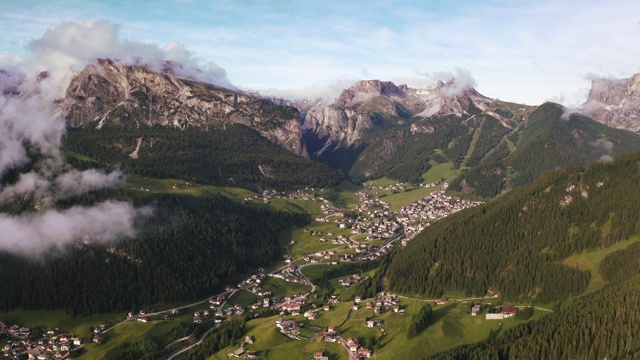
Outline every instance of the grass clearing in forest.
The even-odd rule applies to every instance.
[[[246,307],[250,305],[259,301],[262,302],[262,297],[259,296],[247,290],[239,290],[230,297],[227,302],[228,306],[232,306],[237,304]]]
[[[416,189],[386,196],[380,199],[390,204],[390,211],[398,211],[404,206],[411,204],[420,200],[427,196],[433,192],[440,189],[437,187],[430,187],[428,188],[422,187]]]
[[[127,184],[125,186],[138,190],[153,193],[162,193],[181,194],[199,196],[209,194],[221,195],[237,201],[241,201],[245,198],[253,197],[255,193],[243,188],[227,187],[222,187],[207,185],[202,185],[194,183],[187,185],[188,181],[177,179],[162,179],[145,177],[137,175],[129,175],[126,180]],[[141,188],[146,190],[140,190]]]
[[[449,180],[453,178],[458,175],[460,170],[453,168],[453,163],[443,163],[441,164],[435,164],[426,172],[422,176],[425,183],[430,183],[435,181],[439,182],[443,180]]]
[[[640,240],[640,236],[636,235],[625,241],[620,242],[611,246],[604,248],[588,250],[582,252],[582,253],[571,256],[561,262],[567,266],[576,267],[581,270],[585,270],[590,271],[591,275],[588,287],[585,293],[589,293],[600,289],[606,285],[606,281],[602,277],[599,272],[599,266],[601,262],[606,256],[615,251],[626,248],[632,244]]]
[[[406,315],[391,312],[387,312],[378,317],[383,320],[383,325],[386,334],[380,336],[374,349],[375,356],[382,359],[391,358],[412,358],[412,354],[431,355],[460,345],[473,343],[484,340],[490,336],[499,336],[504,331],[528,320],[519,320],[512,318],[501,320],[486,320],[484,312],[476,316],[472,316],[468,313],[469,305],[453,302],[443,305],[432,304],[434,311],[434,319],[432,324],[414,338],[408,339],[407,334],[411,319],[425,303],[421,301],[404,300],[399,304],[406,309]],[[536,311],[532,319],[538,318],[547,313],[540,311]],[[356,326],[363,327],[364,321],[360,323]]]
[[[300,293],[306,293],[310,291],[311,287],[307,285],[300,284],[289,282],[278,278],[270,277],[262,281],[262,288],[280,296],[288,296]]]
[[[336,239],[339,234],[347,237],[351,236],[350,229],[339,229],[338,224],[331,222],[325,223],[314,223],[303,228],[290,229],[282,234],[283,242],[287,243],[293,239],[296,243],[289,248],[293,260],[319,251],[338,248],[342,245],[333,244],[331,240]],[[315,231],[315,235],[311,234]],[[323,239],[326,241],[319,241]]]

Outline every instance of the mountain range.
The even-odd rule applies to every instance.
[[[502,101],[484,96],[471,87],[459,84],[452,80],[418,88],[377,80],[362,80],[347,88],[331,103],[320,100],[295,101],[265,97],[173,76],[170,63],[162,74],[140,66],[126,66],[112,60],[102,59],[95,65],[90,65],[74,77],[61,104],[71,127],[93,133],[106,127],[123,126],[139,129],[160,126],[166,129],[184,130],[188,128],[214,132],[218,129],[239,125],[292,154],[287,161],[298,162],[306,158],[331,166],[355,182],[385,176],[404,181],[420,182],[422,174],[436,164],[447,164],[460,175],[453,181],[453,190],[482,197],[493,197],[512,187],[531,182],[544,171],[571,165],[583,165],[639,149],[640,138],[635,134],[601,125],[588,116],[612,126],[618,118],[632,119],[638,102],[634,77],[627,80],[596,80],[586,104],[575,114],[557,104],[547,103],[536,107]],[[223,163],[197,163],[195,167],[208,166],[219,170],[219,179],[213,182],[223,184],[222,178],[231,179],[242,177],[244,183],[269,183],[266,179],[284,171],[281,176],[290,177],[284,166],[248,161],[241,165],[254,169],[251,176],[242,176]],[[120,149],[122,161],[144,163],[144,158],[153,152],[154,138],[140,133],[124,142],[116,141],[104,146]],[[631,123],[617,127],[633,129]]]
[[[534,107],[493,99],[454,79],[419,88],[377,80],[359,80],[333,101],[281,99],[217,86],[174,75],[177,63],[167,63],[162,72],[103,58],[77,72],[56,105],[68,122],[62,149],[71,169],[119,169],[144,186],[103,187],[51,201],[51,206],[61,210],[119,200],[147,210],[135,220],[137,232],[125,240],[103,243],[86,237],[48,250],[37,260],[0,250],[0,279],[6,291],[0,291],[0,312],[20,309],[63,309],[70,316],[132,310],[204,299],[251,274],[261,273],[300,250],[317,255],[329,248],[346,256],[312,277],[318,290],[307,298],[309,309],[328,304],[338,288],[339,278],[359,272],[367,277],[349,289],[339,304],[344,333],[363,329],[346,328],[363,319],[352,315],[353,311],[349,299],[374,297],[384,289],[416,301],[454,295],[458,301],[436,307],[434,319],[450,343],[442,357],[455,358],[565,357],[622,358],[640,349],[636,331],[629,330],[637,316],[637,300],[638,270],[640,205],[633,196],[639,189],[640,137],[636,120],[640,103],[637,87],[640,75],[620,80],[595,79],[587,103],[574,110],[549,102]],[[382,226],[401,219],[380,200],[369,198],[361,182],[387,177],[393,179],[385,189],[389,196],[424,197],[432,189],[394,181],[422,183],[424,174],[434,167],[447,170],[448,191],[485,200],[436,222],[415,216],[423,231],[374,261],[347,259],[351,249],[337,241],[343,236],[355,245],[349,224],[360,221]],[[487,341],[464,347],[452,347],[470,342],[464,331],[477,331],[476,322],[462,330],[447,317],[448,311],[465,312],[467,298],[490,295],[513,303],[535,305],[555,314],[518,325],[505,321],[489,332]],[[389,310],[374,336],[360,337],[375,353],[391,353],[398,344],[409,349],[425,349],[427,333],[406,340],[400,326],[410,322]],[[204,328],[191,326],[133,346],[129,342],[114,349],[107,358],[149,358],[169,352],[167,344]],[[30,196],[18,196],[0,204],[0,213],[30,219],[43,211]],[[1,179],[1,186],[19,185],[23,174],[47,160],[36,157]],[[249,325],[232,337],[239,339],[255,329],[256,317],[277,317],[275,308],[244,316]],[[588,269],[571,257],[604,249],[600,265]],[[380,246],[367,241],[368,249],[381,249],[401,237],[387,232]],[[338,322],[330,306],[319,319],[325,327]],[[255,333],[276,331],[271,319]],[[442,208],[449,210],[444,187],[439,193]],[[580,298],[562,310],[563,302],[579,294]],[[247,293],[247,306],[260,299]],[[294,264],[319,262],[298,258]],[[410,304],[406,314],[415,314],[417,309]],[[191,322],[191,314],[184,314],[183,323]],[[34,96],[15,92],[10,97]]]

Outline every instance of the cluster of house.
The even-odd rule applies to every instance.
[[[172,185],[172,189],[177,189],[181,187],[188,187],[192,186],[192,183],[190,182],[185,182],[181,183],[175,183]]]
[[[318,351],[314,353],[314,355],[313,359],[316,360],[329,360],[329,357],[324,355],[324,350],[320,351]]]
[[[299,340],[298,336],[300,333],[298,324],[293,320],[284,320],[281,318],[276,318],[275,323],[276,327],[286,336],[293,339]]]
[[[288,282],[297,283],[302,284],[309,285],[309,283],[303,275],[299,272],[295,266],[288,266],[275,273],[270,273],[269,276],[270,276],[282,279]]]
[[[242,358],[247,359],[252,359],[256,358],[256,351],[249,351],[245,350],[245,346],[248,345],[253,344],[253,338],[250,336],[246,336],[243,344],[236,350],[232,353],[234,357]]]
[[[392,311],[404,315],[405,310],[398,305],[397,296],[393,295],[382,295],[374,300],[376,302],[367,301],[365,304],[365,309],[374,309],[374,315],[377,316],[386,311]],[[353,310],[358,310],[359,305],[363,301],[360,296],[356,296],[354,303]]]
[[[367,240],[371,240],[383,238],[388,238],[400,232],[401,226],[398,222],[391,218],[391,213],[387,211],[377,210],[367,213],[366,215],[359,217],[355,224],[352,227],[352,234],[367,234]]]
[[[347,287],[351,286],[351,285],[363,280],[363,276],[359,274],[353,274],[353,275],[339,279],[339,282],[342,286]]]
[[[291,301],[291,297],[286,296],[284,299],[285,302],[280,306],[281,312],[282,315],[287,314],[287,313],[294,316],[299,315],[300,315],[300,311],[302,307],[305,303],[303,300],[295,301]]]
[[[250,291],[263,297],[262,292],[261,284],[266,275],[262,271],[257,274],[253,274],[253,275],[237,284],[237,288],[246,288]]]
[[[399,223],[403,225],[405,239],[411,239],[426,227],[430,225],[431,221],[435,221],[467,208],[474,207],[483,203],[479,201],[469,201],[450,197],[444,194],[445,190],[432,192],[431,194],[419,201],[406,206],[396,213],[396,218]],[[445,187],[446,183],[442,186]]]
[[[322,199],[323,203],[321,206],[321,210],[324,216],[324,217],[315,219],[319,222],[326,222],[331,221],[330,217],[342,218],[346,215],[344,212],[330,205],[329,201],[325,199]],[[339,223],[342,222],[341,220],[336,219],[332,220]]]
[[[512,317],[516,315],[518,311],[517,307],[512,305],[508,305],[501,308],[492,308],[486,315],[486,320],[501,320],[507,318]],[[476,316],[482,311],[483,307],[483,303],[473,303],[471,310],[471,315]]]
[[[372,354],[372,350],[360,346],[359,342],[357,338],[348,338],[346,341],[346,345],[349,350],[350,354],[350,360],[359,360],[365,358],[370,358]]]
[[[322,259],[329,260],[335,257],[336,257],[337,254],[335,250],[325,250],[323,251],[319,251],[313,254],[306,256],[303,257],[303,260],[307,262],[314,263],[319,263]]]
[[[49,329],[42,333],[42,336],[36,339],[32,338],[33,333],[31,328],[14,325],[8,327],[0,322],[0,333],[6,333],[14,339],[6,343],[3,348],[3,359],[22,359],[27,358],[31,359],[44,360],[65,359],[69,354],[69,352],[83,345],[83,341],[77,337],[72,337],[67,333],[62,333],[57,329]]]
[[[408,183],[397,183],[384,186],[375,186],[375,181],[364,182],[364,186],[371,190],[376,192],[376,194],[379,194],[379,191],[386,191],[397,192],[413,190],[419,187],[426,187],[426,188],[438,186],[440,182],[423,183],[415,185]]]
[[[270,199],[274,197],[277,198],[300,199],[303,200],[316,200],[316,196],[312,194],[316,191],[314,188],[307,188],[303,190],[297,190],[288,194],[288,195],[284,192],[278,193],[275,189],[269,190],[264,190],[259,194],[254,195],[256,196],[245,198],[243,200],[243,204],[254,200],[262,200],[265,204],[269,203]],[[325,200],[322,198],[318,198],[318,200]]]

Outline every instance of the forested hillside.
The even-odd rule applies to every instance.
[[[425,358],[429,359],[599,359],[636,359],[640,351],[640,277],[636,276],[625,281],[577,299],[567,308],[536,321],[518,326],[505,332],[500,338],[489,340],[476,344],[463,346]]]
[[[286,227],[306,222],[306,217],[236,204],[225,198],[210,196],[200,197],[169,195],[160,195],[134,199],[138,206],[151,205],[154,214],[145,220],[137,237],[111,245],[77,243],[59,253],[40,259],[28,259],[0,252],[0,312],[17,308],[30,309],[64,309],[71,315],[86,315],[105,312],[127,310],[160,302],[189,301],[209,295],[221,289],[238,274],[254,270],[258,267],[271,265],[280,255],[282,250],[277,241],[279,233]],[[95,197],[85,195],[78,203],[95,202]],[[127,195],[121,193],[115,197],[123,197]]]
[[[640,203],[634,195],[640,193],[640,153],[620,157],[615,162],[598,162],[586,168],[572,168],[547,174],[532,184],[514,191],[490,203],[455,214],[426,229],[393,259],[387,274],[387,284],[391,290],[403,293],[437,297],[445,290],[461,291],[468,295],[485,295],[487,289],[500,293],[506,299],[543,302],[559,299],[584,291],[589,281],[589,272],[563,265],[559,262],[572,254],[590,248],[605,247],[623,240],[640,231]]]
[[[99,130],[87,128],[70,129],[64,143],[64,149],[80,155],[84,155],[104,165],[121,166],[126,172],[145,176],[163,178],[177,178],[204,184],[208,184],[246,187],[255,189],[259,187],[274,187],[280,189],[296,187],[324,187],[337,184],[339,177],[338,173],[328,166],[297,156],[265,139],[256,131],[242,125],[232,125],[206,130],[190,127],[183,130],[156,125],[152,127],[138,126],[132,122],[116,126],[106,125]],[[72,158],[75,167],[96,166],[89,163]]]
[[[451,189],[457,191],[467,191],[483,197],[493,197],[506,188],[511,188],[530,183],[540,176],[543,172],[573,165],[586,165],[603,157],[607,158],[640,150],[640,137],[633,133],[607,127],[587,117],[577,114],[566,116],[563,106],[552,103],[545,103],[531,113],[524,126],[518,132],[514,132],[510,138],[515,147],[510,153],[506,140],[501,143],[494,142],[495,150],[481,161],[472,153],[465,165],[469,168],[451,183]],[[479,142],[475,145],[475,149],[487,147],[483,143],[487,134],[483,131]],[[491,139],[503,133],[494,131]]]

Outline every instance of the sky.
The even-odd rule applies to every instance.
[[[526,1],[510,0],[389,1],[307,0],[302,1],[182,0],[167,1],[93,0],[0,0],[0,66],[32,56],[33,43],[50,31],[67,23],[90,23],[103,20],[114,27],[120,40],[155,46],[161,49],[179,48],[193,62],[204,68],[211,69],[233,86],[291,98],[337,97],[341,89],[360,79],[380,79],[417,86],[423,85],[445,74],[470,73],[480,93],[493,98],[534,105],[550,100],[573,107],[585,101],[591,80],[596,77],[621,78],[640,72],[640,2],[625,0]]]

